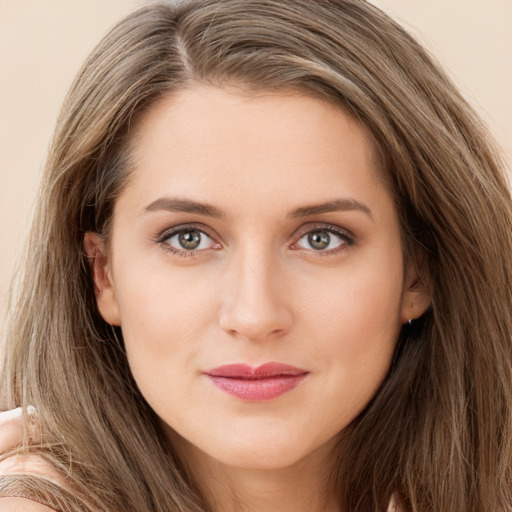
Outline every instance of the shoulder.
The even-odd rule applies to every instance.
[[[35,501],[29,499],[18,497],[0,497],[0,510],[3,512],[56,512],[55,510]]]
[[[51,490],[55,488],[59,489],[63,483],[63,479],[53,467],[40,456],[33,454],[26,454],[22,455],[14,455],[0,461],[0,512],[56,512],[55,506]]]
[[[51,464],[46,461],[43,457],[35,454],[24,454],[22,455],[14,455],[0,461],[0,476],[9,476],[13,475],[26,474],[43,478],[57,485],[64,486],[65,482],[64,478],[55,470]]]
[[[43,457],[33,454],[29,454],[21,456],[11,457],[2,461],[0,471],[0,512],[99,512],[85,496],[75,492],[66,478],[59,474]]]
[[[33,452],[16,454],[16,447],[20,446],[22,435],[22,409],[17,409],[0,413],[0,512],[80,512],[93,510],[76,496],[65,476],[61,473],[41,454]],[[31,433],[31,439],[38,439],[37,430]]]

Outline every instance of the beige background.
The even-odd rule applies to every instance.
[[[71,81],[85,57],[100,38],[117,19],[145,2],[141,0],[0,0],[0,310],[1,316],[14,263],[19,257],[36,194],[41,168],[60,104]],[[375,4],[389,12],[419,38],[448,70],[467,97],[477,108],[490,126],[503,149],[510,168],[512,156],[512,0],[374,0]]]

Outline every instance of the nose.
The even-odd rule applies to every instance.
[[[258,342],[283,336],[290,330],[293,320],[290,297],[287,293],[283,274],[273,258],[263,255],[260,249],[248,250],[238,258],[233,258],[230,267],[224,275],[221,292],[222,302],[219,318],[220,327],[233,337]]]

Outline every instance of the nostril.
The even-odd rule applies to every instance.
[[[277,315],[247,318],[236,314],[236,310],[230,312],[226,312],[219,318],[219,324],[222,329],[232,337],[237,337],[251,341],[261,341],[269,339],[282,337],[287,332],[288,327],[283,320],[287,315]]]

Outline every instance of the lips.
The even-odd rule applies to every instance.
[[[236,364],[220,366],[204,373],[217,388],[231,395],[246,401],[268,401],[296,388],[309,372],[300,368],[282,363],[270,362],[255,368],[244,364]]]

